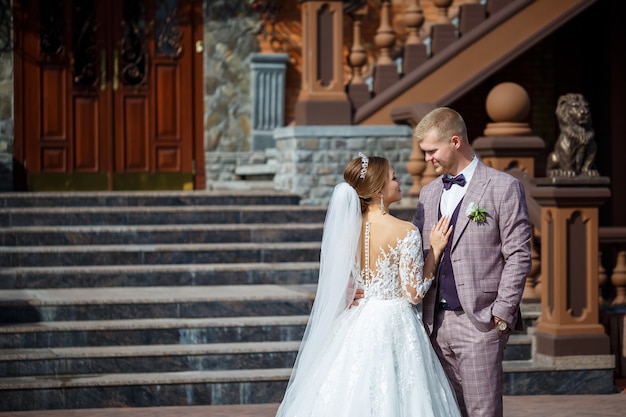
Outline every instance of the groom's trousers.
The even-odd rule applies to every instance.
[[[462,309],[452,310],[444,310],[441,306],[435,310],[435,318],[431,341],[456,394],[462,414],[466,417],[503,417],[502,391],[503,387],[503,356],[510,332],[500,333],[494,328],[486,333],[476,329]]]

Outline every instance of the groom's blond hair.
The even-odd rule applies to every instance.
[[[467,130],[464,120],[460,114],[454,110],[446,107],[440,107],[433,110],[423,117],[414,129],[413,137],[419,142],[429,133],[434,130],[438,139],[444,141],[448,140],[455,135],[460,137],[468,143]]]

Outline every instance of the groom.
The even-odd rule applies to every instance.
[[[424,250],[428,250],[430,230],[440,216],[448,216],[454,225],[453,232],[440,264],[437,279],[423,301],[423,320],[434,348],[456,393],[462,413],[467,417],[502,417],[503,355],[511,331],[524,329],[519,306],[527,275],[531,266],[530,242],[531,230],[523,188],[520,182],[508,174],[485,166],[476,156],[468,141],[465,122],[457,112],[448,108],[437,108],[424,117],[415,128],[414,136],[425,155],[425,160],[432,163],[440,177],[426,185],[421,191],[413,222],[421,231]]]

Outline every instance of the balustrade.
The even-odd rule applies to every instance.
[[[602,296],[601,304],[606,308],[622,308],[626,309],[626,227],[599,227],[600,257],[600,269],[598,273],[598,283],[600,287]]]
[[[352,22],[352,37],[347,59],[351,76],[347,84],[347,88],[353,112],[394,84],[405,75],[427,63],[429,59],[441,52],[489,18],[497,13],[514,0],[408,0],[403,6],[389,0],[381,0],[380,10],[370,11],[371,6],[351,7],[347,10]],[[361,22],[365,14],[374,12],[381,18],[373,39],[362,39]],[[402,33],[395,33],[393,23],[393,12],[402,26]],[[393,48],[402,52],[396,59],[392,53]],[[367,58],[368,54],[374,57],[374,63],[370,65]],[[374,45],[374,50],[366,50],[365,44]],[[343,39],[337,38],[335,42],[344,43]],[[366,81],[363,74],[369,75]]]
[[[600,261],[598,276],[598,284],[600,288],[601,322],[610,338],[611,351],[615,358],[615,367],[614,372],[615,378],[620,379],[626,377],[626,347],[624,337],[626,325],[626,227],[599,227]]]

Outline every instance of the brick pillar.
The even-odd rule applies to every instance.
[[[345,91],[342,68],[343,22],[343,2],[339,0],[329,0],[321,1],[303,0],[302,5],[302,48],[303,54],[301,90],[295,108],[295,125],[351,125],[351,107]]]
[[[553,358],[572,356],[609,355],[609,339],[599,321],[598,286],[598,209],[610,196],[607,177],[576,177],[571,179],[554,178],[537,180],[537,186],[531,194],[541,206],[541,236],[542,288],[541,314],[536,333],[536,346],[538,354]]]

